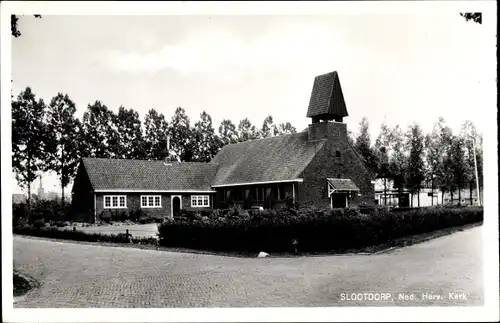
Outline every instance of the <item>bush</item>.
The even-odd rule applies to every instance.
[[[26,203],[13,203],[12,207],[13,217],[13,227],[22,223],[26,223],[29,218],[29,210]]]
[[[129,219],[130,214],[129,214],[128,210],[108,210],[110,214],[109,215],[109,222],[123,222]],[[108,218],[106,215],[105,217],[106,221]]]
[[[66,223],[62,221],[57,221],[56,223],[55,221],[55,226],[58,227],[65,227],[66,225]]]
[[[268,252],[293,251],[292,240],[299,240],[298,249],[302,251],[341,251],[354,248],[360,248],[384,243],[401,237],[428,232],[455,226],[482,221],[483,217],[483,209],[478,207],[474,208],[424,208],[399,211],[395,210],[390,211],[382,207],[372,208],[370,213],[366,214],[357,209],[344,209],[322,210],[285,208],[277,210],[245,211],[237,207],[226,210],[214,210],[209,217],[193,214],[165,222],[159,226],[159,244],[165,246],[227,251],[247,251],[256,252],[264,250]]]
[[[155,219],[150,217],[144,216],[140,218],[139,218],[138,222],[141,224],[146,224],[155,223]]]
[[[100,221],[98,222],[109,224],[111,221],[111,213],[107,212],[104,211],[104,210],[100,210],[98,214],[98,218]]]
[[[67,203],[63,205],[60,202],[52,200],[39,200],[34,202],[31,206],[31,210],[28,209],[27,204],[23,203],[13,203],[12,207],[13,211],[13,225],[16,225],[22,222],[30,221],[28,222],[33,223],[38,220],[53,221],[62,221],[71,220],[71,205]]]
[[[30,221],[35,221],[38,219],[44,219],[47,221],[65,221],[70,219],[70,204],[67,203],[63,205],[60,202],[52,200],[40,200],[35,202],[32,206],[31,213]]]
[[[136,244],[147,245],[158,245],[158,238],[154,237],[149,237],[145,238],[132,238],[132,242]]]
[[[129,243],[130,240],[125,233],[111,234],[92,233],[88,233],[81,231],[73,231],[73,229],[64,229],[62,230],[55,227],[35,227],[35,225],[29,226],[23,225],[25,226],[20,226],[14,227],[13,233],[17,234],[40,237],[71,240],[77,241],[96,242],[101,241],[101,242],[124,243]]]
[[[129,214],[130,216],[130,220],[137,222],[139,221],[139,219],[145,215],[143,210],[139,208],[135,208],[137,209],[132,209]]]
[[[45,227],[45,220],[43,219],[38,219],[33,222],[33,227],[36,228],[40,228]]]

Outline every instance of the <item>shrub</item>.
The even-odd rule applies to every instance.
[[[137,222],[138,222],[141,224],[159,223],[163,222],[163,217],[152,217],[147,214],[148,213],[143,213]]]
[[[103,211],[105,210],[100,210],[98,214],[98,217],[101,223],[110,223],[111,221],[111,213],[107,212]]]
[[[57,221],[56,223],[55,221],[55,226],[58,227],[64,227],[66,226],[65,222],[61,221]]]
[[[38,219],[33,222],[33,227],[36,228],[41,228],[45,226],[45,220],[43,219]]]
[[[54,200],[39,200],[32,205],[31,212],[30,220],[35,221],[38,219],[42,219],[56,221],[62,221],[69,220],[71,206],[67,203],[63,205],[59,202]]]
[[[109,222],[123,222],[128,219],[130,215],[129,214],[128,210],[111,210],[109,216]]]
[[[55,227],[43,227],[39,228],[34,226],[20,226],[14,227],[14,234],[19,234],[40,237],[62,239],[78,241],[95,242],[101,241],[101,242],[124,243],[130,242],[129,237],[124,233],[112,234],[90,233],[85,232],[81,231],[74,231],[71,229],[59,229]]]
[[[12,206],[13,212],[13,224],[15,225],[22,221],[28,221],[32,223],[38,220],[43,219],[46,221],[61,221],[70,220],[71,214],[71,205],[67,203],[63,205],[58,201],[52,200],[39,200],[34,202],[31,206],[31,210],[28,209],[27,204],[23,203],[18,204],[14,202]]]
[[[145,215],[143,210],[139,208],[136,208],[129,211],[131,212],[129,214],[130,220],[137,222],[139,221],[139,219]]]
[[[483,221],[483,208],[425,208],[400,211],[390,211],[382,207],[373,208],[368,215],[356,209],[344,209],[322,210],[285,208],[276,210],[246,211],[236,207],[226,210],[214,210],[210,216],[197,218],[200,216],[185,217],[167,221],[159,226],[159,243],[164,246],[231,251],[292,251],[293,247],[291,242],[295,239],[299,240],[298,249],[304,251],[344,250],[369,246],[384,243],[394,239],[410,235],[428,232],[449,227]]]
[[[132,238],[132,242],[136,244],[147,245],[158,245],[158,238],[154,237],[146,237],[142,238]]]
[[[12,204],[13,220],[13,227],[22,223],[26,223],[29,217],[29,210],[26,203],[14,203]]]

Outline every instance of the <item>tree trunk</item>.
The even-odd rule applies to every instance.
[[[418,196],[417,197],[418,207],[420,207],[420,187],[417,191]]]
[[[62,179],[61,182],[61,189],[62,187],[61,192],[61,203],[63,206],[65,202],[64,189],[65,188],[62,183]]]
[[[453,191],[454,190],[450,189],[451,201],[452,205],[453,203]]]
[[[28,157],[27,162],[28,166],[26,171],[27,171],[26,177],[28,181],[28,200],[27,198],[28,209],[30,212],[31,208],[31,155],[28,149]]]
[[[471,182],[469,182],[469,192],[470,204],[472,207],[473,203],[473,193],[472,195],[473,183]]]
[[[65,177],[64,179],[65,174],[64,173],[64,145],[61,152],[62,156],[61,157],[61,205],[64,205],[65,201],[64,194],[64,187],[65,189],[64,182]]]
[[[442,189],[441,192],[442,193],[441,198],[441,205],[445,204],[444,203],[444,196],[445,190]]]
[[[432,176],[431,183],[431,206],[433,206],[434,196],[433,197],[434,187],[434,174],[430,175]]]
[[[461,206],[461,186],[459,182],[458,185],[458,194],[459,204],[457,205]]]
[[[388,205],[387,204],[387,180],[388,179],[384,178],[384,206]]]
[[[28,196],[27,200],[28,210],[32,209],[31,208],[31,184],[28,179]]]

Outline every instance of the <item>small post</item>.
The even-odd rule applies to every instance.
[[[297,254],[298,252],[297,248],[298,242],[298,240],[297,239],[293,239],[292,241],[292,245],[294,249],[294,253]]]
[[[129,232],[129,229],[126,229],[126,237],[129,241],[130,243],[134,242],[132,240],[132,236]]]

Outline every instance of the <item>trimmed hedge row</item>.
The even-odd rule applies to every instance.
[[[13,233],[32,236],[91,242],[158,244],[164,246],[208,250],[251,252],[263,251],[274,252],[293,251],[292,241],[297,239],[299,251],[341,251],[381,244],[397,238],[483,221],[483,208],[475,207],[459,208],[439,207],[388,211],[383,208],[375,208],[370,211],[370,215],[366,215],[355,209],[313,210],[303,209],[299,210],[284,208],[279,210],[247,211],[234,207],[230,209],[197,213],[183,210],[181,217],[166,221],[159,227],[159,240],[154,238],[129,238],[125,233],[113,234],[92,233],[42,226],[43,221],[37,221],[31,225],[18,225],[13,228]]]
[[[361,214],[359,210],[351,209],[317,210],[301,210],[287,209],[244,212],[234,208],[230,210],[216,210],[208,216],[197,214],[186,215],[174,221],[167,221],[159,226],[159,242],[162,246],[225,251],[259,251],[274,252],[289,251],[293,249],[292,242],[295,238],[298,242],[298,249],[302,251],[340,251],[377,245],[397,238],[483,221],[483,209],[478,207],[458,208],[446,208],[434,207],[400,211],[377,208],[371,210],[370,215]]]
[[[26,203],[12,203],[13,217],[13,225],[33,224],[39,227],[43,227],[44,223],[51,222],[62,223],[70,221],[84,222],[83,218],[77,216],[79,212],[74,212],[71,205],[67,203],[63,205],[59,201],[51,200],[39,200],[34,202],[29,210]],[[158,217],[150,216],[147,211],[139,209],[129,211],[127,210],[108,210],[105,214],[102,210],[99,215],[101,222],[109,223],[112,222],[122,222],[131,221],[142,224],[155,223],[161,223],[164,217]],[[60,226],[65,226],[61,224]]]
[[[13,233],[16,234],[47,238],[62,239],[77,241],[92,242],[124,243],[154,244],[157,244],[158,239],[152,238],[138,238],[130,237],[125,233],[111,234],[95,233],[91,233],[75,230],[76,231],[65,229],[59,229],[55,227],[39,227],[27,225],[21,225],[13,228]]]
[[[148,211],[138,208],[139,209],[125,210],[101,210],[98,214],[99,219],[103,222],[108,222],[106,223],[115,222],[120,222],[131,221],[142,224],[157,223],[162,223],[164,216],[155,216],[150,215]]]

